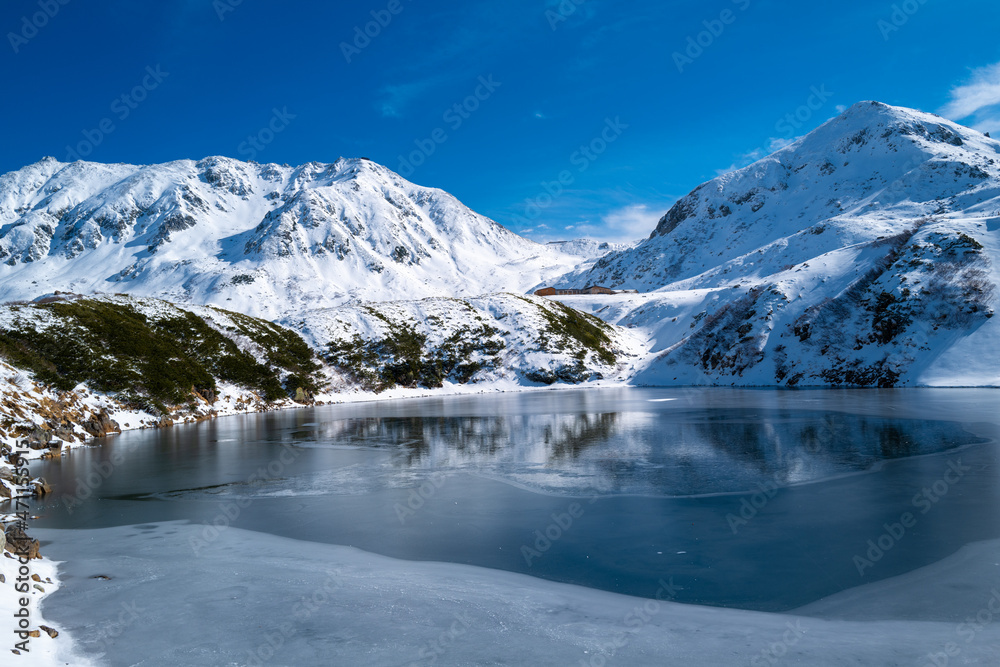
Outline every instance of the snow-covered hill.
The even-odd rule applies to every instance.
[[[214,304],[247,314],[274,317],[306,308],[335,306],[346,302],[476,294],[500,290],[523,291],[547,277],[580,265],[580,255],[530,241],[473,212],[444,191],[413,185],[386,168],[364,159],[342,159],[333,164],[311,163],[297,167],[242,162],[214,156],[197,162],[184,160],[153,166],[111,165],[83,162],[64,164],[50,158],[0,177],[0,302],[34,297],[57,290],[78,293],[108,292],[158,297],[181,303]]]
[[[631,375],[637,360],[644,356],[644,341],[631,333],[546,298],[500,293],[467,299],[441,298],[367,304],[308,312],[300,321],[288,323],[315,348],[324,351],[324,359],[354,383],[376,392],[402,385],[440,387],[443,383],[497,385],[512,387],[607,380],[624,381]]]
[[[639,289],[643,294],[611,301],[568,297],[565,302],[597,312],[604,320],[644,330],[659,358],[635,379],[647,384],[858,384],[862,385],[963,384],[1000,384],[1000,324],[991,317],[996,307],[1000,242],[1000,142],[934,115],[865,101],[856,105],[792,145],[756,163],[703,184],[673,206],[646,241],[563,277],[559,284],[580,287],[590,284]]]

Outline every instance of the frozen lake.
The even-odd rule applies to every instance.
[[[927,584],[902,585],[967,548],[990,560],[990,541],[1000,538],[997,393],[989,390],[800,391],[697,389],[554,391],[360,404],[234,417],[155,432],[130,432],[36,469],[58,491],[40,510],[37,532],[47,556],[65,562],[62,587],[46,604],[45,615],[66,627],[89,655],[109,664],[309,664],[314,655],[329,655],[329,664],[524,664],[499,648],[487,657],[470,645],[447,653],[420,652],[441,624],[473,635],[476,615],[494,619],[476,645],[517,626],[529,612],[520,590],[635,600],[614,594],[763,612],[801,612],[850,622],[863,620],[951,622],[997,577],[959,584],[922,604],[858,599],[857,586],[892,586],[890,601],[918,594]],[[636,652],[656,623],[645,620],[630,645],[607,648],[611,624],[579,606],[594,630],[533,654],[557,657],[557,665]],[[336,580],[334,602],[298,621],[266,660],[254,653],[262,635],[280,626],[282,610]],[[720,662],[745,653],[745,665],[762,649],[748,638],[777,614],[737,614],[747,636],[716,639]],[[550,639],[575,622],[556,606],[530,625]],[[121,623],[122,604],[156,600],[135,622]],[[883,643],[885,654],[919,657],[920,645]],[[485,587],[499,596],[461,612]],[[699,614],[733,613],[672,605]]]

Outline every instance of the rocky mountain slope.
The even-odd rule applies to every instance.
[[[934,115],[864,101],[792,145],[752,165],[703,184],[675,204],[646,240],[634,248],[608,254],[593,265],[565,276],[560,283],[578,287],[590,284],[639,289],[644,294],[611,302],[568,297],[564,302],[596,311],[608,321],[646,331],[658,359],[635,378],[649,384],[827,385],[1000,384],[1000,332],[996,319],[1000,223],[1000,142]]]
[[[530,241],[473,212],[444,191],[413,185],[381,165],[362,159],[342,159],[333,164],[311,163],[297,167],[242,162],[214,156],[197,162],[188,160],[148,166],[78,162],[66,165],[50,158],[0,177],[0,302],[34,298],[53,291],[124,293],[162,298],[178,303],[213,304],[247,314],[276,318],[293,311],[360,301],[477,294],[500,290],[523,291],[546,276],[564,272],[581,263],[580,255]]]
[[[499,389],[626,378],[643,351],[642,341],[595,318],[546,299],[508,294],[496,294],[472,299],[430,298],[418,301],[387,302],[312,311],[303,315],[293,330],[267,321],[210,306],[175,305],[152,297],[59,295],[29,303],[0,306],[0,446],[9,447],[21,439],[42,454],[52,442],[58,447],[123,429],[161,426],[222,415],[285,406],[371,398],[388,391],[400,396],[460,385]]]
[[[457,384],[550,385],[560,381],[572,385],[587,381],[628,379],[636,361],[644,354],[643,341],[622,329],[548,299],[501,293],[467,299],[431,298],[415,301],[387,302],[309,312],[294,327],[320,351],[325,361],[367,390],[380,391],[398,386],[440,387],[445,383]]]

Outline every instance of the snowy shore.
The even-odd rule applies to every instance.
[[[71,592],[57,594],[53,600],[86,656],[103,656],[113,664],[258,665],[346,664],[357,665],[471,664],[662,665],[926,665],[949,649],[964,665],[994,665],[1000,650],[1000,622],[969,625],[965,619],[1000,609],[990,590],[1000,585],[1000,541],[973,543],[941,563],[877,584],[850,590],[791,614],[774,614],[670,603],[670,577],[661,582],[659,600],[637,598],[510,573],[457,564],[402,561],[346,547],[305,542],[233,528],[221,532],[192,567],[189,542],[202,528],[182,521],[153,524],[81,531],[70,541],[56,529],[37,531],[62,556],[72,551],[73,558],[63,566],[67,577],[78,581]],[[933,583],[933,606],[924,598],[928,582]],[[115,573],[110,581],[89,578],[107,572]],[[107,544],[118,544],[115,554],[108,554]]]

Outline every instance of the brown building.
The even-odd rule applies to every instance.
[[[534,292],[535,295],[540,296],[583,295],[613,295],[618,293],[614,290],[601,286],[588,286],[582,289],[561,289],[550,287],[543,288]]]

